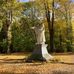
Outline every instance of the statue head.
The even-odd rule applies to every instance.
[[[38,24],[34,27],[40,28],[44,27],[44,24],[42,23],[40,24]]]
[[[36,24],[36,27],[39,28],[40,28],[41,24]]]

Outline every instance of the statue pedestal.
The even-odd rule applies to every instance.
[[[27,60],[28,61],[33,61],[31,60],[40,61],[48,61],[53,58],[48,52],[47,49],[47,44],[37,44],[35,48],[35,49],[32,54]]]

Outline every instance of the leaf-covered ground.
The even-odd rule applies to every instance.
[[[17,54],[5,55],[1,54],[0,57],[0,74],[74,74],[74,54],[66,54],[52,55],[56,58],[54,59],[58,59],[55,61],[47,63],[45,62],[40,62],[26,63],[25,60],[22,60],[27,56],[24,54]]]

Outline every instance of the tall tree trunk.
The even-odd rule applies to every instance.
[[[61,29],[60,31],[59,34],[60,32],[59,37],[59,47],[61,51],[62,49],[62,38]]]
[[[7,42],[8,44],[7,49],[7,53],[10,53],[11,49],[12,37],[11,30],[11,26],[8,27],[7,36]]]
[[[51,13],[48,6],[48,3],[44,2],[45,10],[47,12],[45,12],[48,24],[48,28],[50,37],[50,51],[53,52],[54,50],[54,0],[53,0],[52,7],[52,19],[51,17]]]
[[[12,23],[12,11],[11,11],[7,14],[9,15],[8,20],[8,25],[9,23],[7,34],[7,41],[8,45],[7,49],[7,53],[10,53],[12,44],[12,35],[11,31]]]
[[[3,25],[0,35],[1,35],[0,40],[2,43],[5,39],[7,43],[7,47],[4,49],[2,46],[2,52],[6,52],[5,50],[7,50],[7,54],[8,53],[10,53],[11,41],[12,37],[11,32],[11,23],[9,19],[5,19],[7,20],[3,23]]]
[[[50,21],[52,21],[50,33],[50,43],[51,41],[50,45],[50,49],[53,53],[54,51],[54,0],[53,0],[52,5],[52,20]]]

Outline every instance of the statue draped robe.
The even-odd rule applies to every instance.
[[[45,39],[45,29],[43,24],[42,26],[38,27],[32,27],[32,29],[34,29],[36,35],[37,43],[35,44],[44,44],[46,40]]]

